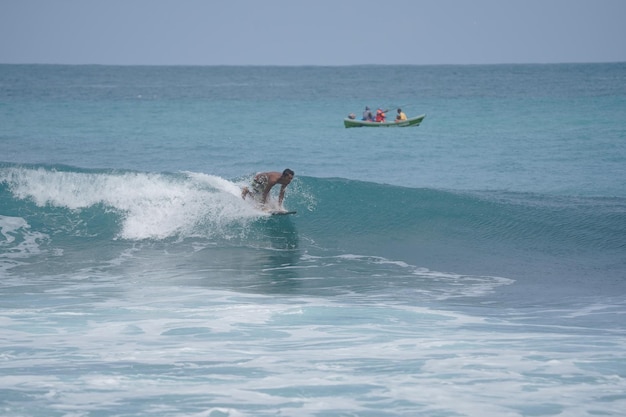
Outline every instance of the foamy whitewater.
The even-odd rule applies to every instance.
[[[304,416],[481,416],[623,416],[626,396],[626,63],[549,65],[291,67],[144,67],[0,65],[0,416],[184,416],[211,417]],[[241,190],[258,171],[287,169],[297,172],[286,192],[285,208],[298,211],[293,216],[271,216],[241,198]],[[427,116],[420,127],[391,129],[343,128],[342,119],[352,112],[360,115],[366,105]]]

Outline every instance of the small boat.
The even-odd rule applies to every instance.
[[[344,125],[346,128],[357,127],[401,127],[418,126],[427,115],[423,114],[418,116],[410,118],[406,120],[397,122],[396,121],[382,122],[376,122],[360,120],[348,118],[344,118]]]

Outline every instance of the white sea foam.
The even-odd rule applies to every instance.
[[[389,276],[396,280],[400,277],[406,277],[401,281],[408,283],[400,289],[405,294],[412,291],[419,293],[433,299],[440,300],[462,297],[479,297],[491,293],[501,286],[510,285],[514,283],[513,279],[502,277],[469,275],[431,270],[427,268],[408,264],[403,261],[390,260],[383,257],[351,254],[344,254],[326,257],[304,254],[302,258],[303,262],[312,264],[316,268],[332,266],[339,269],[344,263],[347,270],[366,267],[370,276]],[[381,266],[380,270],[375,266]],[[419,282],[423,285],[415,285]],[[345,273],[341,275],[350,275]]]
[[[389,410],[394,415],[447,415],[520,416],[532,414],[583,416],[589,414],[618,415],[625,403],[626,382],[620,375],[623,370],[606,368],[623,354],[624,335],[606,335],[602,344],[596,336],[582,334],[575,327],[546,332],[539,323],[527,328],[508,321],[507,317],[489,321],[463,313],[416,306],[373,303],[352,298],[274,297],[198,288],[177,288],[174,297],[170,286],[152,285],[136,287],[119,282],[124,289],[124,297],[87,305],[50,307],[42,311],[30,308],[18,310],[3,309],[2,314],[13,318],[0,334],[6,347],[10,339],[13,353],[3,361],[0,391],[18,388],[23,394],[44,392],[31,398],[29,414],[40,415],[46,410],[79,410],[83,415],[103,409],[119,415],[128,407],[142,407],[144,415],[158,411],[170,415],[203,415],[221,412],[240,417],[277,414],[312,416],[323,414],[371,414],[372,409]],[[89,309],[89,320],[65,313],[68,308]],[[53,370],[53,375],[41,374],[41,370]],[[176,407],[180,400],[187,405],[182,409]]]
[[[48,205],[76,210],[101,205],[121,215],[121,238],[135,240],[150,238],[162,239],[175,236],[190,236],[200,233],[209,235],[222,231],[224,226],[234,221],[242,221],[264,215],[241,199],[239,185],[219,177],[196,173],[177,175],[126,172],[120,173],[95,173],[69,172],[45,169],[15,168],[3,171],[3,180],[8,183],[12,192],[17,198],[30,199],[41,207]]]
[[[0,235],[4,238],[0,240],[0,248],[2,255],[0,258],[0,270],[7,270],[21,264],[20,259],[24,259],[42,253],[41,244],[47,241],[48,235],[43,233],[31,230],[30,226],[23,218],[0,215]]]

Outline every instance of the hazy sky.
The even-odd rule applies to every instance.
[[[340,65],[363,64],[451,64],[605,62],[626,61],[626,0],[396,0],[392,1],[348,0],[0,0],[0,63],[195,65]]]

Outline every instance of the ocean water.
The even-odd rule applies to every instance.
[[[4,416],[195,416],[199,417],[298,416],[482,416],[622,416],[626,404],[626,63],[541,65],[292,67],[145,67],[0,65],[0,414]],[[256,172],[288,168],[297,172],[283,204],[297,215],[269,217],[241,199],[240,190]],[[352,112],[360,115],[365,105],[427,115],[420,127],[392,129],[343,128],[342,119]]]

